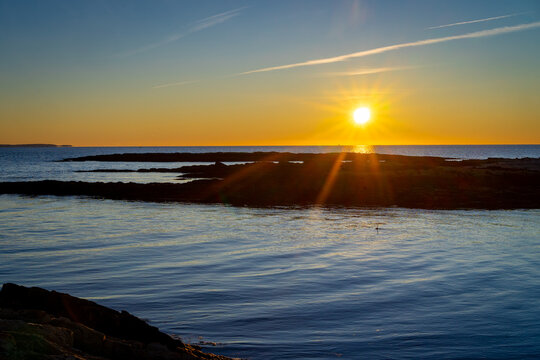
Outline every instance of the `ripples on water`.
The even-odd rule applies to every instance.
[[[177,334],[190,342],[209,341],[220,343],[205,350],[223,354],[258,359],[375,359],[462,358],[519,359],[540,357],[540,211],[435,211],[396,209],[289,208],[257,209],[209,205],[159,204],[74,198],[40,197],[36,198],[2,195],[0,199],[0,280],[44,287],[87,298],[117,309],[125,309],[170,333]]]

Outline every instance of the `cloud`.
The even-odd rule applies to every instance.
[[[359,76],[375,74],[380,73],[393,71],[397,71],[415,68],[417,67],[390,67],[368,68],[363,68],[356,70],[341,72],[326,73],[327,76]]]
[[[196,32],[216,25],[224,22],[240,14],[241,11],[247,7],[242,7],[237,9],[232,10],[218,14],[202,19],[196,22],[188,31],[190,33]]]
[[[406,48],[423,46],[456,40],[465,39],[479,38],[515,32],[532,29],[540,27],[540,21],[531,23],[502,27],[486,30],[479,31],[458,35],[443,37],[421,40],[417,41],[386,46],[332,57],[310,60],[291,64],[269,67],[243,72],[235,75],[245,75],[264,72],[289,69],[299,67],[327,64],[345,61],[350,59],[364,57],[401,49]]]
[[[452,23],[453,24],[448,24],[430,27],[426,28],[427,29],[436,29],[450,27],[468,24],[483,22],[495,20],[512,17],[524,14],[525,13],[513,13],[515,14],[511,14],[499,16],[480,19],[468,21]]]
[[[247,7],[243,7],[217,14],[197,21],[182,33],[174,34],[164,39],[130,51],[117,55],[122,57],[135,55],[136,54],[145,52],[150,50],[176,41],[188,35],[214,26],[224,22],[240,14],[242,10]]]
[[[169,87],[173,86],[177,86],[195,83],[200,82],[199,80],[192,80],[190,81],[183,81],[171,83],[162,84],[153,86],[152,88],[155,89]]]

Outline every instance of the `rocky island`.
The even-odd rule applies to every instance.
[[[428,157],[352,153],[305,154],[269,152],[232,153],[141,153],[101,155],[67,159],[62,161],[155,162],[202,162],[208,165],[191,165],[174,168],[146,168],[135,170],[109,169],[94,169],[88,171],[107,172],[123,172],[128,171],[177,173],[179,178],[193,180],[185,183],[99,183],[64,181],[0,182],[0,193],[8,193],[32,195],[79,195],[110,199],[167,202],[223,203],[238,206],[306,206],[313,205],[379,207],[400,207],[430,209],[499,209],[540,208],[540,158],[510,159],[463,160]],[[223,162],[244,162],[228,165]]]
[[[202,352],[199,347],[186,344],[179,340],[168,335],[125,311],[119,312],[86,300],[74,297],[66,294],[35,287],[29,288],[6,282],[0,292],[0,359],[53,359],[104,360],[108,359],[143,360],[157,359],[164,360],[226,360],[231,358]]]

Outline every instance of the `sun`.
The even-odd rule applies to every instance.
[[[360,107],[353,111],[353,117],[355,124],[359,125],[363,125],[367,123],[370,120],[371,116],[371,110],[367,107]]]

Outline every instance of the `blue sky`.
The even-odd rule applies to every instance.
[[[535,142],[540,140],[530,134],[537,131],[539,86],[540,26],[540,1],[294,1],[10,1],[0,0],[0,93],[2,142],[23,142],[41,139],[82,144],[121,144],[250,143],[249,136],[258,144],[352,141],[379,143],[385,134],[365,132],[352,139],[323,133],[324,123],[336,121],[339,112],[317,109],[342,106],[345,114],[353,104],[335,100],[335,93],[385,90],[395,94],[379,101],[393,108],[387,116],[406,123],[410,131],[397,130],[385,135],[397,142],[423,142],[448,142],[458,138],[458,129],[451,131],[453,137],[436,136],[436,132],[452,128],[452,121],[443,115],[443,127],[430,129],[426,122],[432,113],[411,109],[404,101],[447,114],[449,105],[444,102],[450,97],[458,101],[462,92],[468,110],[483,118],[493,117],[493,113],[517,114],[513,121],[523,128],[509,133],[508,127],[497,118],[494,134],[476,140],[480,142],[506,142],[502,134],[508,133],[508,142]],[[383,53],[311,66],[299,66],[237,76],[241,73],[329,58],[399,44],[406,45]],[[125,122],[132,117],[133,133],[102,136],[96,127],[106,123]],[[494,35],[446,41],[435,44],[408,46],[422,40],[447,38],[496,28]],[[212,131],[220,132],[232,126],[250,130],[230,137],[204,136]],[[504,107],[497,86],[519,96]],[[252,134],[271,129],[271,110],[283,131],[272,129],[267,138]],[[158,126],[149,143],[143,140],[150,122]],[[166,130],[170,127],[186,129],[187,133],[174,138]],[[457,122],[462,127],[469,122],[471,115],[463,113]],[[480,106],[477,112],[467,98],[478,97]],[[319,104],[308,104],[312,99],[325,97]],[[302,126],[287,126],[296,118]],[[493,111],[486,105],[490,102],[498,104]],[[78,134],[81,130],[89,134],[86,139]],[[464,129],[468,134],[475,131],[474,127]],[[97,121],[86,115],[93,112]],[[218,112],[223,120],[215,119]]]

